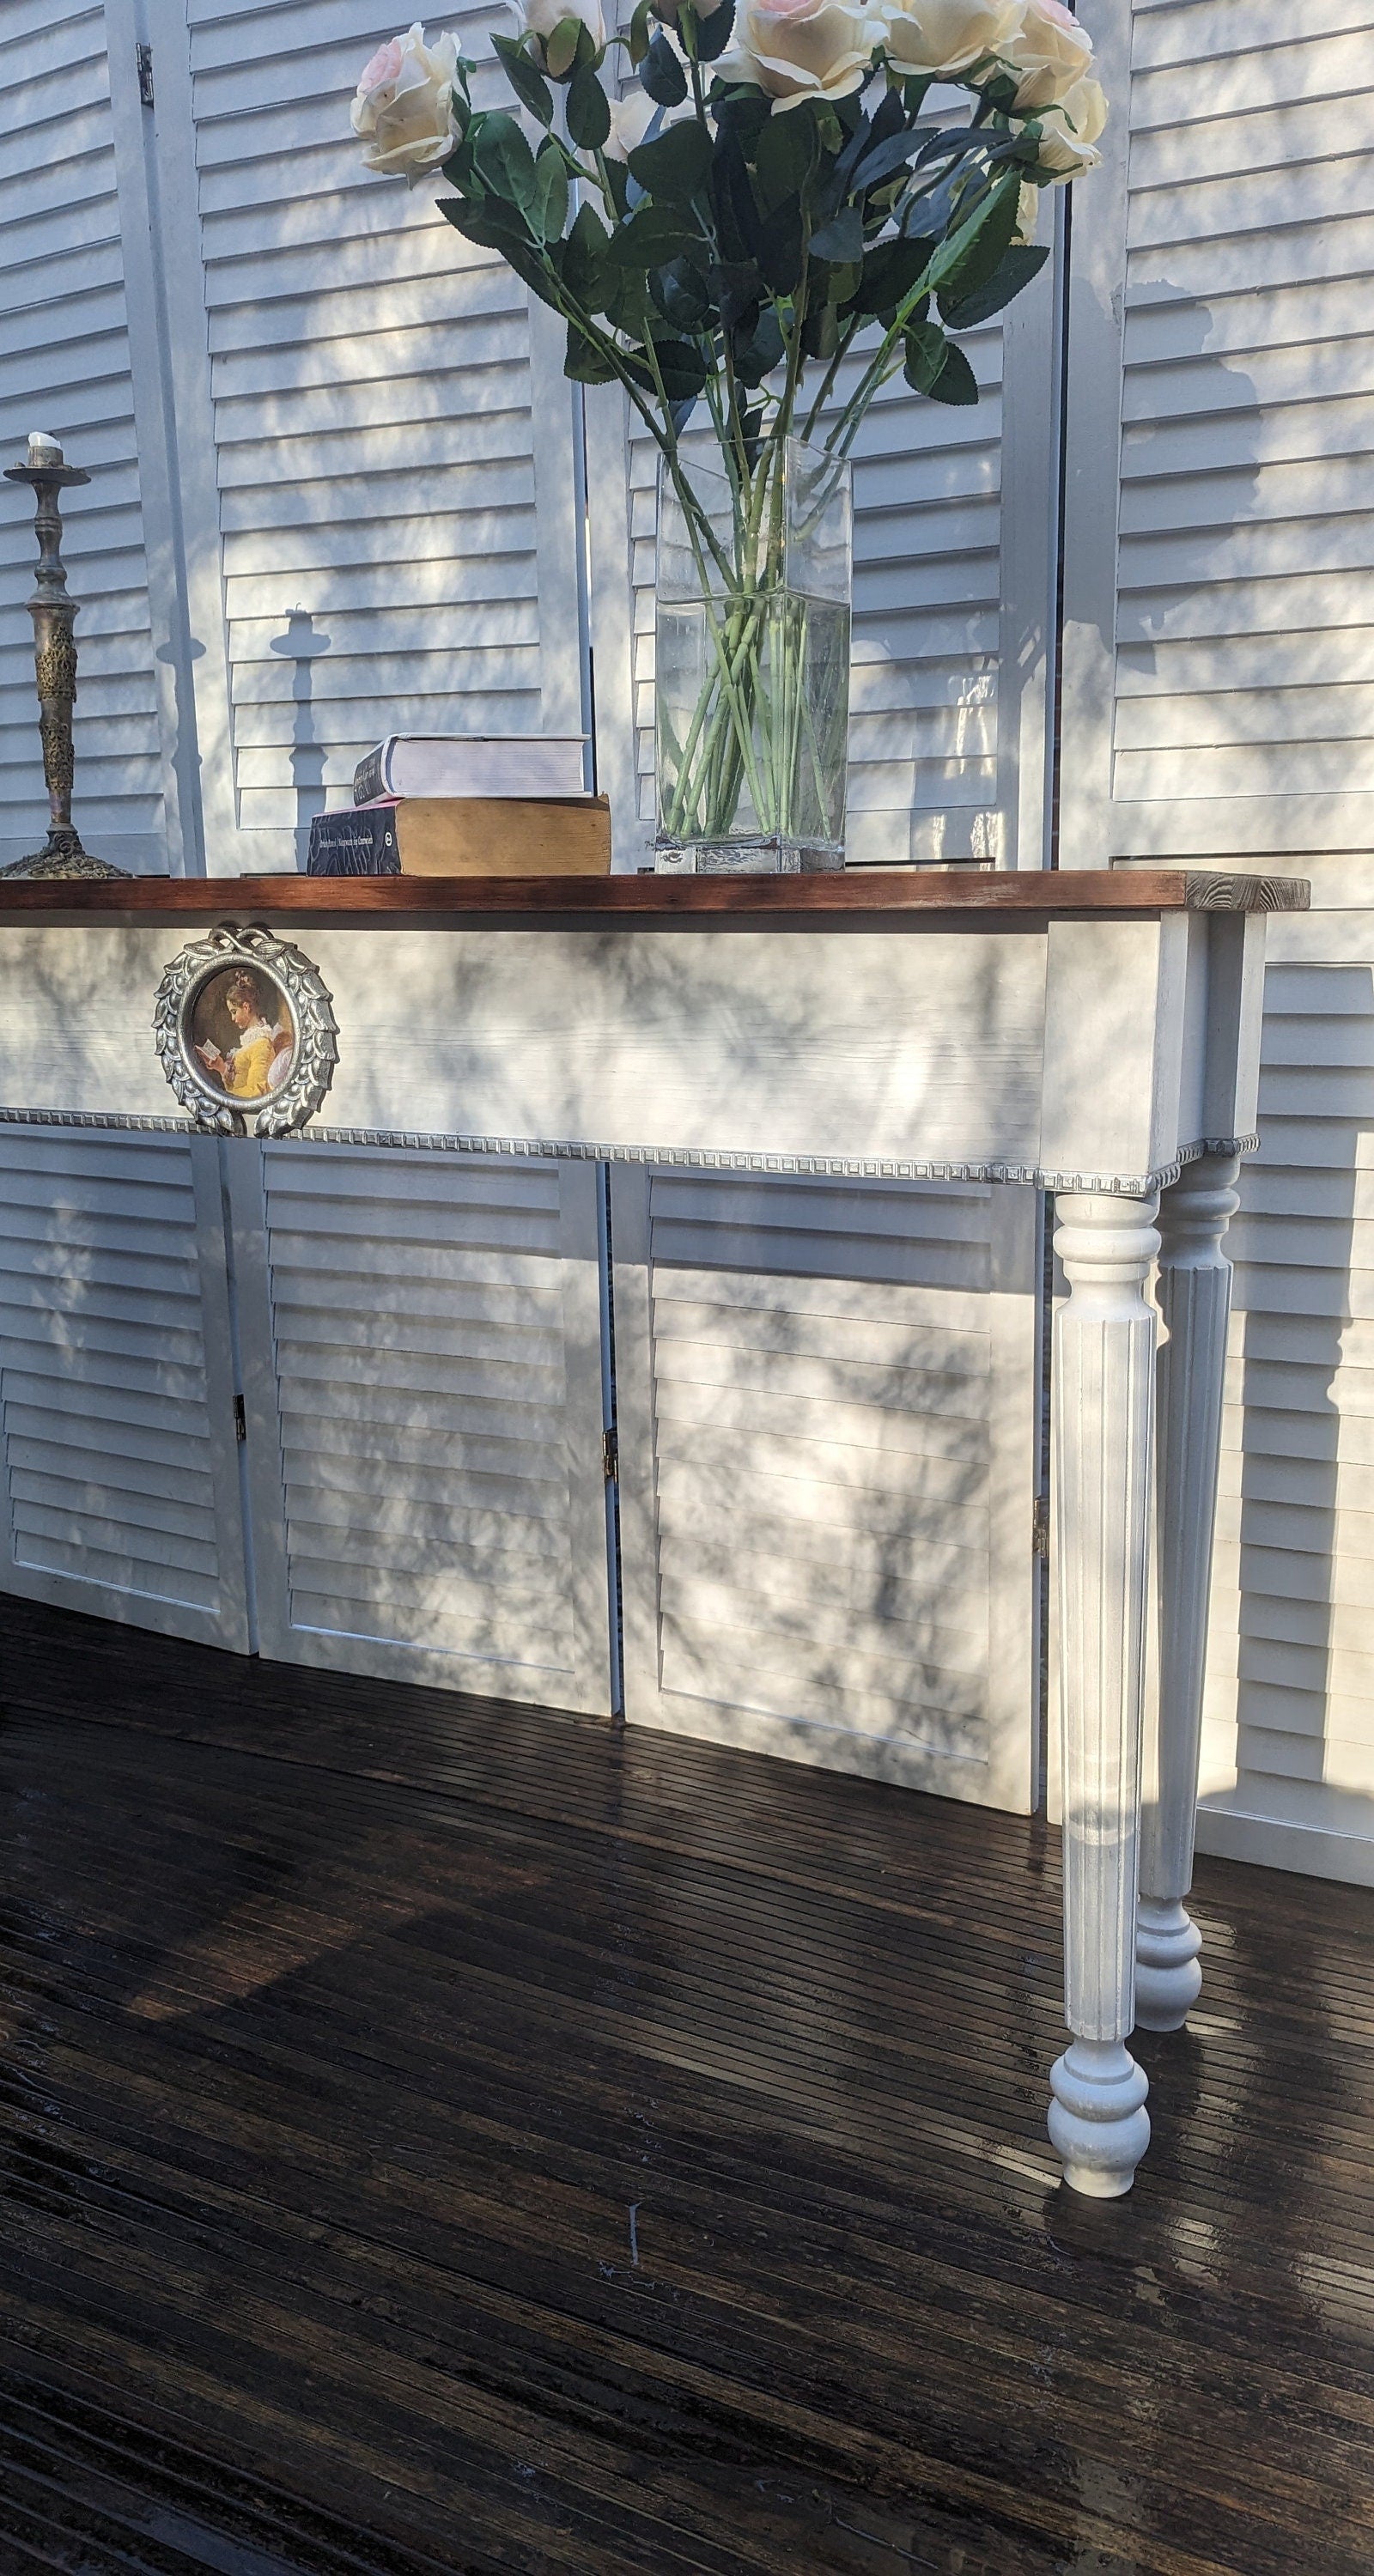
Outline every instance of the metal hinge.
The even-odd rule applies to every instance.
[[[137,75],[140,100],[143,106],[152,109],[155,104],[153,72],[153,58],[151,43],[139,42],[136,46]]]
[[[247,1434],[245,1400],[243,1394],[235,1394],[233,1401],[234,1422],[236,1440],[241,1443],[246,1442]]]
[[[1039,1496],[1034,1500],[1032,1522],[1032,1552],[1036,1557],[1047,1558],[1049,1553],[1049,1501],[1047,1496]]]
[[[603,1476],[608,1483],[618,1481],[618,1439],[615,1429],[608,1429],[603,1432]]]

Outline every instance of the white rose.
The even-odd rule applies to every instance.
[[[458,62],[457,39],[450,33],[439,33],[428,46],[419,22],[378,49],[363,71],[351,109],[352,127],[363,141],[366,166],[385,175],[404,175],[410,183],[446,159],[457,139],[451,96]]]
[[[735,28],[735,53],[731,69],[770,94],[782,109],[808,97],[840,97],[860,88],[882,33],[882,16],[862,5],[862,0],[742,0]]]
[[[557,26],[566,18],[577,18],[587,27],[597,51],[603,51],[607,42],[607,33],[600,0],[511,0],[515,13],[524,30],[544,42],[553,34]]]
[[[1035,242],[1039,207],[1039,190],[1034,183],[1023,182],[1019,190],[1017,220],[1013,239],[1018,245],[1029,246]]]
[[[1091,38],[1061,0],[1025,0],[1021,24],[1002,51],[1018,82],[1015,106],[1024,113],[1063,102],[1068,91],[1091,71],[1093,57]]]
[[[1108,105],[1103,89],[1095,79],[1083,78],[1073,84],[1056,107],[1044,111],[1037,159],[1061,178],[1068,178],[1098,166],[1102,156],[1094,147],[1107,121]]]
[[[956,77],[990,54],[1005,52],[1020,20],[1024,0],[894,0],[885,10],[885,52],[894,69],[906,75]]]

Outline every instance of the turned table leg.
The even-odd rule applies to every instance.
[[[1063,1746],[1063,1849],[1066,2019],[1072,2042],[1052,2069],[1049,2130],[1070,2187],[1097,2197],[1127,2192],[1148,2142],[1147,2080],[1123,2044],[1133,2025],[1144,1650],[1148,1590],[1156,1317],[1144,1290],[1157,1246],[1157,1198],[1065,1193],[1057,1198],[1055,1241],[1070,1292],[1055,1325],[1053,1403],[1057,1513],[1059,1687]]]
[[[1220,1245],[1235,1206],[1238,1157],[1217,1154],[1190,1165],[1161,1199],[1158,1302],[1165,1330],[1157,1361],[1157,1490],[1158,1680],[1154,1730],[1142,1823],[1136,1990],[1138,2024],[1152,2030],[1180,2029],[1201,1988],[1200,1935],[1184,1905],[1192,1879],[1206,1640],[1232,1268]]]

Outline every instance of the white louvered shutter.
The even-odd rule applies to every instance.
[[[1374,1879],[1374,1633],[1368,1626],[1365,1174],[1374,1059],[1369,849],[1374,828],[1374,664],[1367,602],[1373,417],[1366,313],[1374,91],[1364,13],[1344,0],[1311,0],[1297,13],[1269,0],[1084,0],[1113,106],[1105,166],[1078,191],[1070,297],[1064,599],[1062,861],[1200,857],[1312,875],[1315,911],[1270,924],[1259,1157],[1241,1171],[1228,1409],[1213,1597],[1198,1843],[1205,1849],[1345,1878]]]
[[[356,78],[383,25],[372,0],[263,0],[248,6],[205,0],[163,0],[157,44],[158,139],[199,735],[210,873],[297,865],[313,812],[348,801],[358,757],[386,731],[578,733],[584,724],[571,397],[555,332],[500,261],[464,242],[436,212],[434,184],[378,180],[364,169],[347,117]],[[478,103],[496,104],[501,81],[486,38],[497,15],[487,6],[449,20],[468,54],[493,64],[474,83]]]
[[[1374,653],[1368,605],[1374,525],[1368,463],[1374,432],[1368,312],[1374,81],[1365,12],[1344,0],[1154,0],[1083,0],[1112,104],[1104,168],[1083,181],[1075,214],[1071,288],[1064,588],[1062,862],[1095,865],[1108,858],[1368,849],[1374,839]]]
[[[68,591],[80,604],[74,817],[90,850],[134,871],[182,867],[170,636],[175,619],[173,567],[167,543],[167,458],[157,380],[154,303],[131,9],[65,0],[7,0],[2,16],[5,76],[0,95],[0,465],[21,461],[30,429],[49,429],[92,480],[63,494]],[[49,821],[37,725],[32,626],[26,607],[37,558],[30,487],[0,480],[0,865],[41,849]]]
[[[1053,628],[1055,481],[1053,461],[1055,260],[1005,317],[964,340],[982,390],[977,407],[952,409],[920,399],[897,377],[875,404],[856,444],[854,464],[854,600],[847,856],[850,865],[986,860],[1009,866],[1044,865],[1048,642]],[[655,831],[653,717],[656,448],[641,427],[628,440],[626,479],[611,469],[625,439],[625,399],[614,388],[587,398],[599,784],[611,794],[617,868],[648,865]],[[1050,199],[1041,205],[1042,239],[1054,233],[1057,210]],[[698,433],[689,443],[709,463],[713,444]],[[841,396],[862,362],[852,361],[840,379]]]
[[[0,1521],[0,1579],[5,1589],[44,1601],[242,1650],[248,1638],[218,1152],[214,1139],[0,1126],[0,1420],[3,1430],[4,1511]]]
[[[1036,1200],[1030,1191],[970,1186],[818,1183],[613,1168],[612,1189],[626,1719],[1023,1812],[1031,1806],[1035,1771],[1032,1521],[1036,1446]]]
[[[498,1162],[429,1153],[287,1143],[234,1152],[235,1240],[248,1405],[248,1450],[261,1647],[272,1657],[407,1678],[596,1714],[610,1713],[610,1663],[596,1167],[586,1163]]]
[[[1314,911],[1271,923],[1260,1104],[1261,1152],[1241,1173],[1241,1210],[1227,1238],[1236,1264],[1204,1738],[1200,1846],[1258,1861],[1374,1884],[1374,1133],[1374,871],[1367,860],[1314,861]]]

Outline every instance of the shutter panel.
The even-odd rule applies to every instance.
[[[358,757],[385,732],[578,732],[583,726],[571,389],[562,378],[557,335],[501,262],[465,242],[436,212],[434,182],[407,187],[368,174],[349,130],[348,103],[378,27],[374,10],[349,0],[325,12],[312,0],[234,8],[189,0],[189,31],[167,29],[166,108],[159,121],[190,593],[199,645],[196,693],[210,871],[291,867],[303,860],[311,814],[348,801]],[[484,58],[473,95],[494,106],[502,82],[486,41],[491,11],[462,28],[465,49]]]
[[[1373,529],[1367,471],[1374,426],[1368,355],[1368,145],[1374,137],[1374,86],[1367,43],[1344,0],[1312,0],[1297,14],[1272,0],[1084,1],[1112,106],[1104,166],[1079,191],[1071,283],[1064,594],[1062,860],[1092,866],[1112,855],[1171,856],[1366,849],[1374,836],[1374,663],[1367,599]]]
[[[150,570],[143,502],[166,492],[166,466],[155,380],[135,386],[135,343],[153,331],[149,241],[128,218],[141,188],[133,37],[112,68],[111,55],[125,12],[60,0],[10,0],[6,12],[0,203],[0,462],[20,461],[29,429],[48,428],[92,480],[63,494],[64,555],[78,614],[75,819],[91,850],[133,871],[182,865],[175,768],[163,759],[160,701],[173,682],[155,649],[166,640],[169,562]],[[41,849],[48,826],[34,683],[33,630],[26,606],[37,564],[32,490],[0,479],[0,865]]]
[[[1005,865],[1044,865],[1046,640],[1053,626],[1055,488],[1053,462],[1055,261],[1006,316],[963,342],[982,388],[978,406],[960,410],[921,400],[897,377],[876,402],[856,443],[854,467],[854,606],[847,853],[849,865],[985,860]],[[642,427],[627,435],[625,399],[613,389],[588,397],[589,450],[599,461],[627,448],[627,482],[606,470],[589,476],[600,783],[611,797],[618,868],[650,864],[655,827],[653,735],[655,448]],[[1041,204],[1043,238],[1057,221],[1053,200]],[[700,436],[686,443],[709,462],[714,443]],[[863,360],[853,359],[845,372],[852,384]]]
[[[218,1158],[215,1140],[0,1126],[0,1412],[3,1416],[5,1511],[0,1537],[5,1588],[36,1599],[244,1650],[248,1641]]]
[[[1272,928],[1264,1029],[1260,1155],[1241,1172],[1241,1211],[1230,1230],[1235,1269],[1232,1346],[1213,1606],[1199,1840],[1203,1848],[1374,1884],[1374,1308],[1374,1189],[1369,1138],[1374,1101],[1374,917],[1329,882],[1349,864],[1335,861],[1318,872],[1336,905]]]
[[[612,1169],[626,1719],[1025,1812],[1035,1774],[1032,1517],[1035,1472],[1036,1198],[1029,1191],[943,1184],[906,1188]]]
[[[236,1258],[240,1285],[260,1634],[264,1653],[608,1715],[609,1621],[602,1441],[601,1321],[595,1167],[282,1143],[235,1156]]]

